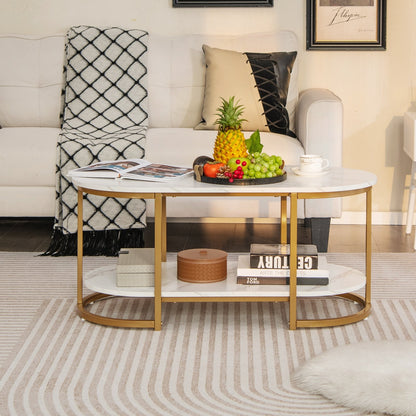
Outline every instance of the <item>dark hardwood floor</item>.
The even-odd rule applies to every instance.
[[[250,243],[273,243],[278,241],[280,233],[280,224],[240,223],[182,223],[172,222],[167,224],[167,241],[168,251],[175,252],[185,249],[199,247],[220,249],[230,252],[244,252],[249,250]],[[48,246],[53,223],[53,218],[0,218],[0,251],[16,251],[43,252]],[[372,230],[372,246],[373,252],[413,252],[414,229],[410,235],[405,234],[405,226],[373,225]],[[331,224],[328,252],[360,252],[364,250],[365,227],[361,225],[345,225]],[[300,221],[298,229],[298,241],[305,244],[310,242],[310,231]],[[145,234],[145,243],[148,248],[153,246],[153,223],[149,222]]]

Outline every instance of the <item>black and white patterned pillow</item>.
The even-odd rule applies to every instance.
[[[291,75],[297,52],[245,53],[220,49],[203,45],[206,63],[206,76],[205,91],[202,115],[202,122],[195,128],[200,129],[217,129],[216,120],[217,109],[221,104],[221,98],[228,99],[233,96],[244,108],[243,118],[248,120],[242,124],[242,130],[253,131],[259,129],[260,131],[273,132],[294,136],[296,135],[290,130],[290,122],[286,104]]]

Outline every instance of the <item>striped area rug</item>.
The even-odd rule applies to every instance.
[[[362,415],[352,410],[340,407],[321,397],[303,392],[290,383],[293,371],[310,357],[335,346],[371,340],[416,339],[416,254],[373,254],[373,311],[366,321],[337,328],[288,330],[288,306],[284,303],[241,303],[163,304],[163,331],[108,328],[81,321],[75,313],[76,258],[37,257],[30,253],[3,253],[0,258],[0,415],[218,415]],[[153,314],[150,300],[115,299],[93,305],[101,313],[149,317]],[[304,316],[320,316],[325,313],[351,313],[355,307],[353,303],[337,300],[299,301],[299,313]],[[364,256],[352,254],[328,254],[328,261],[363,268]],[[85,258],[86,270],[114,262],[113,258]]]

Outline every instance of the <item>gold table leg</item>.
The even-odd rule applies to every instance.
[[[166,206],[166,196],[162,196],[161,199],[161,245],[162,261],[166,263],[167,243],[167,231],[166,227],[167,227]]]
[[[297,328],[297,257],[297,197],[298,197],[296,193],[292,193],[290,196],[290,278],[289,285],[290,283],[289,294],[289,327],[292,331]]]
[[[287,244],[287,197],[285,196],[281,196],[281,244]]]
[[[154,249],[155,273],[154,300],[154,316],[155,322],[154,329],[159,331],[161,328],[161,273],[162,275],[161,267],[162,257],[166,258],[166,223],[165,198],[160,194],[155,194],[155,233],[154,240],[155,238]]]
[[[372,189],[371,187],[366,190],[366,243],[366,264],[365,268],[366,276],[366,284],[365,295],[366,307],[371,307],[371,276],[372,272],[371,267],[371,258],[372,248],[371,244],[372,226]]]
[[[339,298],[355,302],[361,306],[361,309],[357,312],[350,315],[335,318],[313,319],[295,320],[295,327],[289,329],[304,328],[330,327],[355,323],[361,321],[370,315],[371,309],[371,240],[372,218],[372,188],[371,186],[365,189],[366,201],[366,218],[365,241],[365,274],[366,278],[365,297],[352,293],[346,293],[332,296]],[[292,222],[292,210],[291,212],[291,224]]]
[[[83,302],[83,192],[79,188],[78,193],[78,199],[77,236],[77,301],[78,309],[82,308]]]
[[[78,190],[77,244],[77,312],[80,317],[90,322],[102,325],[109,326],[129,328],[153,328],[160,331],[161,325],[161,241],[161,227],[162,217],[159,215],[158,227],[155,226],[155,244],[157,244],[157,249],[155,246],[155,261],[156,265],[155,276],[155,315],[154,320],[142,320],[132,319],[114,318],[103,316],[93,313],[88,310],[88,306],[98,301],[114,298],[114,296],[100,293],[93,293],[87,296],[83,297],[83,199],[84,189],[80,188]],[[159,200],[155,205],[160,210],[162,205]]]

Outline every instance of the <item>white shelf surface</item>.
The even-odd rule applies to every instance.
[[[227,265],[228,276],[226,280],[213,283],[187,283],[177,279],[176,261],[162,262],[162,297],[267,297],[284,297],[289,296],[289,285],[245,285],[236,283],[237,267],[237,261],[229,261]],[[365,275],[358,270],[343,266],[327,263],[327,267],[330,272],[329,285],[301,285],[297,285],[297,297],[303,297],[332,296],[356,291],[365,286],[366,280]],[[93,291],[116,296],[133,297],[154,297],[154,287],[117,287],[116,282],[116,265],[102,267],[87,273],[84,282],[86,287]]]

